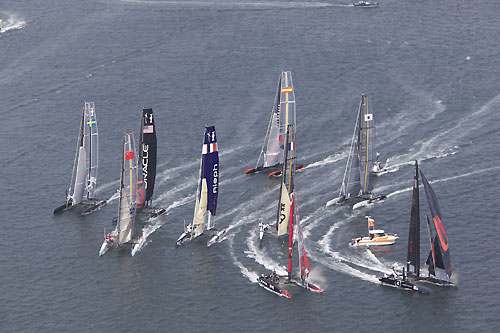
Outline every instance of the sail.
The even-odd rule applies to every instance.
[[[86,155],[85,147],[81,146],[78,151],[78,156],[76,174],[75,182],[74,187],[74,192],[72,196],[72,201],[74,205],[81,203],[84,196],[84,192],[86,180],[87,172],[87,159]]]
[[[135,144],[133,134],[129,133],[124,135],[123,146],[122,169],[120,187],[120,195],[118,219],[117,224],[119,245],[128,242],[132,239],[132,233],[135,220],[135,216],[137,204],[136,200],[137,188],[137,157],[135,153]]]
[[[279,205],[278,226],[278,237],[284,235],[288,233],[288,229],[290,217],[290,208],[291,204],[288,192],[285,184],[282,183],[281,188],[281,192]]]
[[[426,194],[427,200],[429,204],[432,219],[437,232],[437,235],[434,242],[435,246],[435,254],[436,256],[435,261],[436,267],[441,268],[445,270],[448,277],[451,277],[452,271],[450,255],[449,245],[446,232],[443,224],[441,220],[441,215],[439,206],[436,195],[421,170],[420,169],[420,173]],[[442,260],[442,265],[438,265],[438,260],[440,256]]]
[[[429,235],[429,239],[431,247],[429,253],[426,263],[428,266],[429,274],[432,275],[436,275],[435,268],[435,252],[434,247],[432,230],[429,217],[427,216],[426,215],[427,224]]]
[[[288,125],[294,125],[294,130],[296,123],[296,114],[295,97],[293,85],[291,71],[283,71],[281,74],[280,102],[280,117],[279,122],[280,130],[280,134],[284,139],[287,129]]]
[[[201,235],[205,228],[205,223],[207,212],[207,184],[206,179],[201,179],[201,190],[198,197],[196,198],[196,202],[193,220],[194,234],[195,237]]]
[[[73,171],[72,180],[68,194],[72,201],[73,205],[81,203],[83,199],[92,197],[94,192],[97,178],[98,142],[97,126],[94,103],[85,102],[84,105],[81,122]],[[76,167],[76,176],[75,172]]]
[[[290,196],[294,189],[295,161],[295,143],[294,125],[289,124],[285,136],[285,145],[287,148],[284,154],[284,161],[282,169],[281,180],[280,200],[279,201],[277,219],[278,237],[288,233],[288,224],[289,226],[291,212],[290,207],[291,207]]]
[[[142,209],[152,197],[154,189],[156,172],[157,143],[156,132],[156,128],[154,122],[153,111],[150,107],[149,109],[143,109],[142,113],[140,133],[139,154],[139,165],[138,196],[138,209]]]
[[[407,255],[408,271],[411,272],[413,271],[416,276],[419,276],[420,266],[420,219],[419,196],[418,162],[415,160],[415,173],[413,185],[413,193],[411,211],[410,218],[410,222],[408,242],[408,251]]]
[[[340,192],[340,196],[347,198],[355,197],[359,195],[361,190],[360,169],[359,144],[359,126],[358,122],[362,108],[362,101],[357,114],[357,119],[355,125],[349,154],[344,175]]]
[[[98,131],[95,107],[94,102],[85,102],[84,109],[85,120],[84,131],[84,144],[86,152],[87,175],[86,180],[86,195],[87,199],[92,198],[96,187],[98,164]]]
[[[266,150],[264,154],[264,167],[268,167],[276,165],[282,163],[283,154],[283,150],[280,146],[280,142],[279,140],[280,136],[279,121],[279,113],[273,113],[271,117],[271,121],[270,128]]]
[[[298,227],[298,242],[297,242],[299,257],[299,268],[301,279],[302,285],[307,288],[308,285],[308,278],[310,270],[310,267],[305,248],[304,243],[302,231],[300,221],[298,209],[298,205],[295,201],[295,217],[296,223]]]
[[[362,95],[360,109],[361,113],[361,117],[359,117],[358,138],[358,148],[360,168],[361,192],[363,194],[371,193],[370,173],[373,168],[374,158],[373,160],[374,150],[374,127],[373,112],[371,109],[371,103],[369,103],[369,99],[367,95]]]
[[[219,187],[219,161],[217,140],[215,126],[210,126],[205,128],[204,139],[202,149],[202,153],[200,165],[200,181],[198,186],[197,199],[195,211],[195,217],[193,220],[193,225],[195,228],[195,236],[199,235],[203,232],[206,223],[208,231],[214,227]],[[208,219],[206,222],[206,218],[208,212]]]

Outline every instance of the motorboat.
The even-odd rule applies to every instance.
[[[350,244],[352,246],[372,246],[391,245],[395,243],[398,238],[399,238],[397,234],[391,234],[385,233],[384,229],[374,229],[374,220],[370,216],[366,216],[368,222],[368,226],[369,236],[363,236],[353,239]]]

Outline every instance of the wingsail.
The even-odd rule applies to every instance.
[[[208,126],[205,130],[202,148],[202,153],[200,161],[199,181],[196,193],[196,201],[192,223],[187,226],[184,232],[177,240],[176,245],[180,245],[186,240],[195,238],[203,234],[205,230],[210,230],[214,228],[219,188],[219,179],[220,167],[217,140],[215,126]]]
[[[452,273],[449,244],[446,232],[441,218],[442,216],[440,210],[438,201],[434,191],[422,172],[420,169],[420,172],[431,214],[437,234],[434,240],[434,248],[436,257],[435,260],[435,266],[444,270],[449,278],[451,277]]]
[[[66,203],[54,210],[54,214],[61,212],[73,206],[80,204],[93,205],[102,201],[93,198],[97,182],[98,160],[98,131],[97,120],[94,103],[92,102],[85,102],[83,108],[73,169],[70,185],[67,194]]]

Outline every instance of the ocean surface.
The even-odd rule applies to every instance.
[[[496,332],[500,330],[498,235],[500,162],[500,34],[500,3],[496,0],[473,1],[457,0],[383,0],[378,8],[354,8],[349,1],[153,0],[24,1],[2,0],[0,7],[0,89],[1,187],[0,332],[126,331],[131,332],[388,332]],[[154,108],[158,140],[158,170],[154,202],[169,212],[146,226],[142,217],[136,221],[136,234],[147,236],[146,245],[132,257],[130,247],[115,249],[98,258],[104,228],[111,230],[111,221],[117,214],[117,200],[86,218],[71,210],[55,217],[52,210],[63,203],[70,181],[83,101],[95,101],[99,131],[98,198],[111,198],[119,186],[122,133],[138,132],[142,107]],[[287,248],[270,237],[259,248],[258,221],[272,222],[276,214],[279,181],[260,174],[245,177],[244,170],[254,167],[263,143],[281,69],[292,71],[297,107],[297,157],[308,166],[296,176],[297,199],[314,281],[325,290],[321,296],[296,287],[289,287],[290,301],[268,292],[256,285],[256,277],[273,269],[286,270]],[[421,294],[380,286],[378,277],[405,263],[415,159],[437,193],[450,246],[455,288],[432,287],[432,294]],[[326,202],[337,196],[343,175],[361,93],[370,94],[373,103],[377,150],[391,171],[374,178],[374,192],[388,194],[386,202],[355,210],[345,206],[325,206]],[[220,155],[220,184],[216,226],[229,228],[227,240],[207,249],[203,239],[175,248],[175,241],[192,218],[204,125],[216,125]],[[376,249],[349,248],[348,241],[367,232],[365,215],[371,215],[379,227],[401,236],[395,245]],[[421,189],[422,227],[422,264],[429,250],[424,218],[429,209]]]

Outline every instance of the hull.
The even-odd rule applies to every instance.
[[[283,168],[281,163],[275,165],[266,167],[260,166],[256,168],[251,168],[246,170],[245,173],[246,174],[255,174],[260,172],[263,171],[275,170]]]
[[[458,286],[454,283],[450,281],[445,280],[441,280],[433,277],[420,277],[417,279],[415,279],[415,281],[425,283],[427,283],[439,286],[450,287],[456,287]]]
[[[419,287],[407,280],[404,280],[400,278],[391,276],[389,276],[385,277],[379,278],[379,281],[384,285],[386,285],[402,289],[414,291],[419,291]]]
[[[94,212],[99,210],[107,204],[109,202],[106,200],[98,200],[96,204],[95,204],[89,208],[85,209],[82,213],[82,215],[88,215]]]
[[[53,213],[54,215],[62,213],[64,211],[73,207],[72,203],[68,202],[54,209]]]
[[[281,169],[272,172],[268,174],[268,177],[281,177],[282,170]],[[306,165],[298,165],[295,170],[301,170],[306,168]]]
[[[225,230],[218,231],[216,235],[211,238],[207,244],[207,247],[209,247],[214,244],[222,242],[224,240],[227,233],[227,229],[223,229]]]
[[[262,275],[257,278],[257,280],[258,284],[265,289],[279,296],[288,298],[289,300],[291,297],[290,295],[286,290],[279,288],[278,283],[279,282],[273,281],[270,277]]]
[[[301,287],[315,293],[323,294],[323,292],[321,288],[311,283],[307,283],[307,286],[304,286],[301,281],[300,278],[294,277],[296,278],[292,278],[291,283],[293,283],[300,287]]]
[[[394,244],[399,237],[397,236],[385,236],[383,237],[376,237],[372,239],[368,237],[362,237],[354,239],[351,241],[350,245],[354,247],[361,246],[377,246],[390,245]]]

